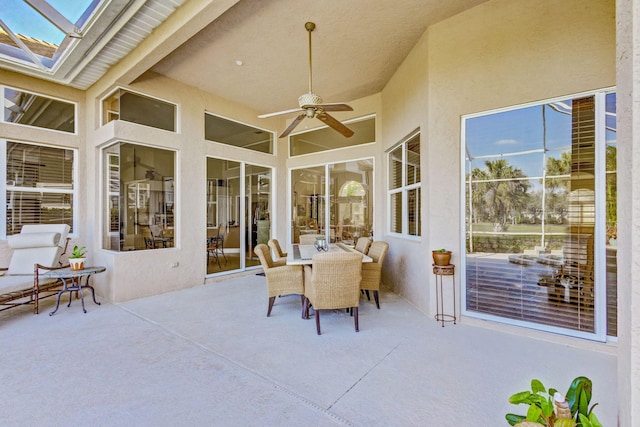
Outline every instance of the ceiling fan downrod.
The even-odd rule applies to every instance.
[[[309,60],[309,94],[313,94],[312,87],[312,33],[316,27],[315,23],[311,22],[305,23],[305,28],[308,32]]]

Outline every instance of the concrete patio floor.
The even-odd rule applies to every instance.
[[[360,333],[354,331],[352,318],[345,312],[321,312],[322,336],[316,336],[314,319],[301,320],[299,296],[278,297],[270,318],[266,317],[267,303],[265,277],[250,275],[120,304],[103,303],[100,307],[86,298],[87,313],[83,315],[80,302],[75,300],[68,309],[65,303],[53,317],[48,315],[56,301],[44,300],[40,316],[31,315],[32,307],[22,307],[0,312],[0,389],[3,412],[0,423],[4,426],[46,425],[55,426],[171,426],[175,425],[252,426],[507,426],[504,416],[506,412],[525,413],[527,408],[508,404],[509,395],[527,389],[533,377],[564,392],[574,377],[584,375],[593,379],[596,411],[604,426],[617,424],[616,356],[602,352],[594,352],[467,324],[448,324],[444,327],[392,292],[381,292],[381,310],[363,297],[360,310]]]

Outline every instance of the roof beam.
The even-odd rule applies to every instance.
[[[46,19],[68,36],[76,38],[81,38],[82,36],[80,30],[56,9],[49,4],[44,0],[22,0],[30,6]]]
[[[0,21],[0,25],[9,36],[23,52],[25,52],[33,62],[35,64],[42,70],[48,70],[43,64],[36,54],[33,53],[26,45],[6,24],[1,18]]]

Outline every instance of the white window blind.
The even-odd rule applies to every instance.
[[[73,150],[7,141],[6,149],[6,235],[18,234],[24,224],[44,224],[61,223],[68,224],[73,232],[74,165],[75,155]]]

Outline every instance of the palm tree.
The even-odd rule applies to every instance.
[[[548,213],[555,212],[559,217],[559,222],[564,223],[565,218],[567,211],[567,195],[570,190],[571,181],[569,177],[571,170],[571,154],[568,150],[561,153],[559,160],[553,157],[547,158],[546,169],[545,189],[546,193],[545,199],[546,209]]]
[[[494,231],[499,232],[506,231],[509,221],[527,206],[530,185],[521,169],[515,168],[502,158],[491,161],[485,161],[485,169],[473,168],[472,173],[472,179],[476,184],[474,188],[473,200],[474,208],[479,209],[480,216],[476,219],[482,218],[492,222]]]

